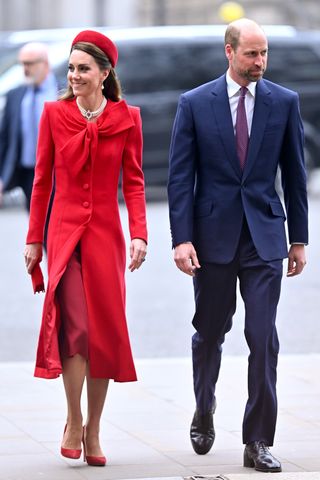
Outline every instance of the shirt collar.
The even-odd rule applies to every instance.
[[[50,72],[42,83],[36,87],[36,90],[39,92],[44,92],[51,89],[52,88],[56,88],[56,80],[53,74]],[[35,87],[34,86],[30,86],[30,89],[35,89]]]
[[[228,97],[231,98],[238,93],[241,86],[231,78],[231,77],[228,70],[226,74],[226,79],[227,87]],[[257,82],[250,82],[247,86],[247,88],[252,96],[254,98],[255,98],[256,88]]]

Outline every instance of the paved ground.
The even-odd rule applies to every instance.
[[[232,332],[228,335],[217,393],[218,407],[215,417],[217,437],[213,450],[206,456],[195,456],[190,445],[188,430],[194,407],[190,358],[190,320],[193,307],[191,281],[174,268],[169,237],[166,204],[149,205],[150,245],[148,259],[142,271],[127,277],[129,323],[140,382],[129,384],[112,384],[102,423],[102,443],[109,462],[106,468],[89,467],[82,462],[63,459],[58,452],[65,420],[65,406],[61,380],[47,381],[33,378],[33,359],[43,297],[32,295],[30,281],[25,274],[22,253],[27,220],[25,213],[14,204],[0,212],[0,248],[2,255],[0,282],[0,321],[1,325],[0,352],[0,480],[110,480],[169,477],[173,479],[209,477],[213,480],[269,480],[269,476],[242,467],[241,421],[246,397],[246,348],[243,338],[242,312],[240,306]],[[274,453],[282,462],[284,472],[275,476],[279,480],[320,480],[320,329],[316,327],[320,308],[318,239],[320,234],[319,212],[320,196],[316,194],[310,203],[311,235],[312,244],[308,248],[308,266],[302,278],[284,280],[278,323],[282,347],[279,365],[279,418]]]
[[[0,363],[0,480],[112,480],[142,478],[209,476],[215,478],[219,473],[223,479],[234,480],[269,480],[269,476],[242,467],[241,421],[246,395],[246,357],[225,356],[217,392],[218,407],[215,417],[217,436],[213,451],[202,457],[193,453],[188,436],[188,430],[194,407],[191,378],[190,359],[150,359],[137,361],[139,382],[128,384],[111,384],[102,424],[102,444],[109,463],[105,468],[89,467],[81,461],[69,461],[60,456],[59,449],[65,418],[65,407],[61,379],[49,381],[32,378],[33,365],[29,363]],[[319,381],[320,355],[284,356],[280,356],[278,389],[279,401],[279,419],[275,445],[272,452],[282,461],[284,473],[274,476],[279,480],[320,480],[320,386]]]
[[[139,272],[127,273],[127,308],[130,333],[135,358],[174,357],[185,357],[190,355],[190,338],[194,331],[191,324],[194,307],[191,278],[181,273],[175,266],[172,258],[167,205],[163,203],[148,204],[148,218],[150,239],[147,260]],[[43,295],[32,296],[30,279],[26,273],[22,255],[27,227],[27,214],[20,208],[12,206],[0,210],[0,250],[2,254],[1,262],[0,285],[0,312],[1,333],[0,338],[0,361],[32,361],[38,334]],[[320,278],[319,274],[320,256],[319,244],[320,232],[319,212],[320,208],[320,194],[310,200],[310,244],[307,248],[308,263],[303,275],[290,279],[284,277],[277,321],[282,353],[320,353],[320,329],[314,327],[320,307]],[[240,300],[234,320],[233,330],[227,335],[224,352],[230,355],[248,354],[243,333],[243,308]],[[125,224],[126,213],[123,207],[121,213]]]

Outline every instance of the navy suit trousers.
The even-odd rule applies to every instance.
[[[245,305],[245,336],[250,351],[248,371],[248,397],[243,422],[243,444],[262,439],[267,445],[273,445],[277,414],[276,373],[279,345],[275,322],[277,307],[280,295],[282,274],[282,260],[264,261],[259,257],[252,241],[246,221],[244,222],[236,254],[231,263],[225,264],[202,263],[194,278],[194,287],[196,308],[193,323],[197,331],[192,338],[194,388],[197,406],[202,413],[208,412],[213,404],[215,396],[215,388],[220,369],[222,346],[226,333],[232,328],[232,318],[236,308],[236,289],[238,278],[241,295]]]

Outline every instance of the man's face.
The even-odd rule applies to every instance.
[[[231,78],[241,85],[246,86],[251,82],[255,82],[261,79],[266,69],[267,63],[268,47],[267,40],[263,32],[259,30],[253,32],[247,31],[241,32],[238,46],[235,51],[228,43],[226,46],[226,54],[229,61],[229,70]]]
[[[19,56],[19,61],[22,66],[24,70],[24,73],[27,83],[35,85],[38,85],[42,83],[46,77],[48,69],[48,63],[39,52],[35,51],[22,51]]]

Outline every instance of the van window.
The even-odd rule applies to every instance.
[[[293,44],[280,45],[272,44],[269,45],[268,65],[265,77],[272,79],[273,82],[283,84],[294,82],[320,82],[320,65],[319,58],[315,52],[309,46],[301,46]]]
[[[1,75],[14,65],[17,61],[17,55],[18,49],[16,48],[11,48],[1,47],[0,50],[0,75]]]
[[[151,45],[141,45],[133,44],[119,47],[119,62],[117,68],[117,72],[122,83],[124,94],[131,94],[154,91],[185,91],[212,80],[226,71],[227,65],[223,45],[215,45],[207,41],[203,42],[195,41],[191,43],[178,41],[174,43],[164,42]]]

